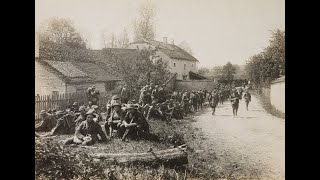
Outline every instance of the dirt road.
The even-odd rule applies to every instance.
[[[242,99],[239,106],[238,117],[233,117],[232,110],[230,102],[225,102],[224,105],[218,105],[215,117],[211,113],[211,109],[207,108],[203,110],[204,112],[195,117],[196,122],[192,125],[201,130],[206,140],[205,141],[206,147],[213,150],[216,157],[215,156],[214,166],[219,167],[223,171],[230,171],[227,173],[232,174],[232,179],[252,179],[283,180],[285,175],[285,120],[278,118],[267,113],[255,96],[252,96],[252,101],[249,105],[249,111],[246,110],[244,101]]]

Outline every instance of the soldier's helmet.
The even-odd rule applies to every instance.
[[[74,106],[78,106],[78,102],[74,102],[73,105]]]

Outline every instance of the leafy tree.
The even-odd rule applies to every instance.
[[[60,18],[54,17],[47,19],[40,27],[39,30],[39,36],[40,46],[41,46],[46,43],[52,42],[60,45],[64,45],[68,46],[72,48],[77,48],[84,49],[86,48],[86,44],[84,39],[80,33],[74,26],[73,22],[69,19]]]
[[[280,75],[285,73],[285,32],[280,30],[276,30],[272,32],[272,36],[270,40],[270,45],[264,49],[264,51],[258,54],[252,56],[247,63],[245,68],[248,78],[257,86],[268,86],[271,81],[279,77]]]
[[[230,82],[233,80],[234,76],[235,72],[236,74],[236,69],[229,61],[227,64],[223,66],[222,73],[223,73],[222,78],[222,79],[226,80]]]

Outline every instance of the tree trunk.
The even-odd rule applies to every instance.
[[[158,166],[163,164],[165,166],[180,166],[188,163],[187,155],[186,146],[178,146],[180,147],[160,151],[141,153],[118,153],[114,154],[104,153],[100,153],[92,154],[91,157],[103,160],[103,162],[113,164],[120,164],[124,165],[135,164],[141,164],[145,165]]]

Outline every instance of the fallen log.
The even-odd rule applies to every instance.
[[[181,166],[187,164],[188,164],[187,151],[187,147],[184,145],[176,148],[169,149],[158,151],[152,151],[144,153],[99,153],[91,154],[91,157],[98,159],[105,163],[111,164],[124,165],[139,164],[155,166],[163,165],[166,166]]]

